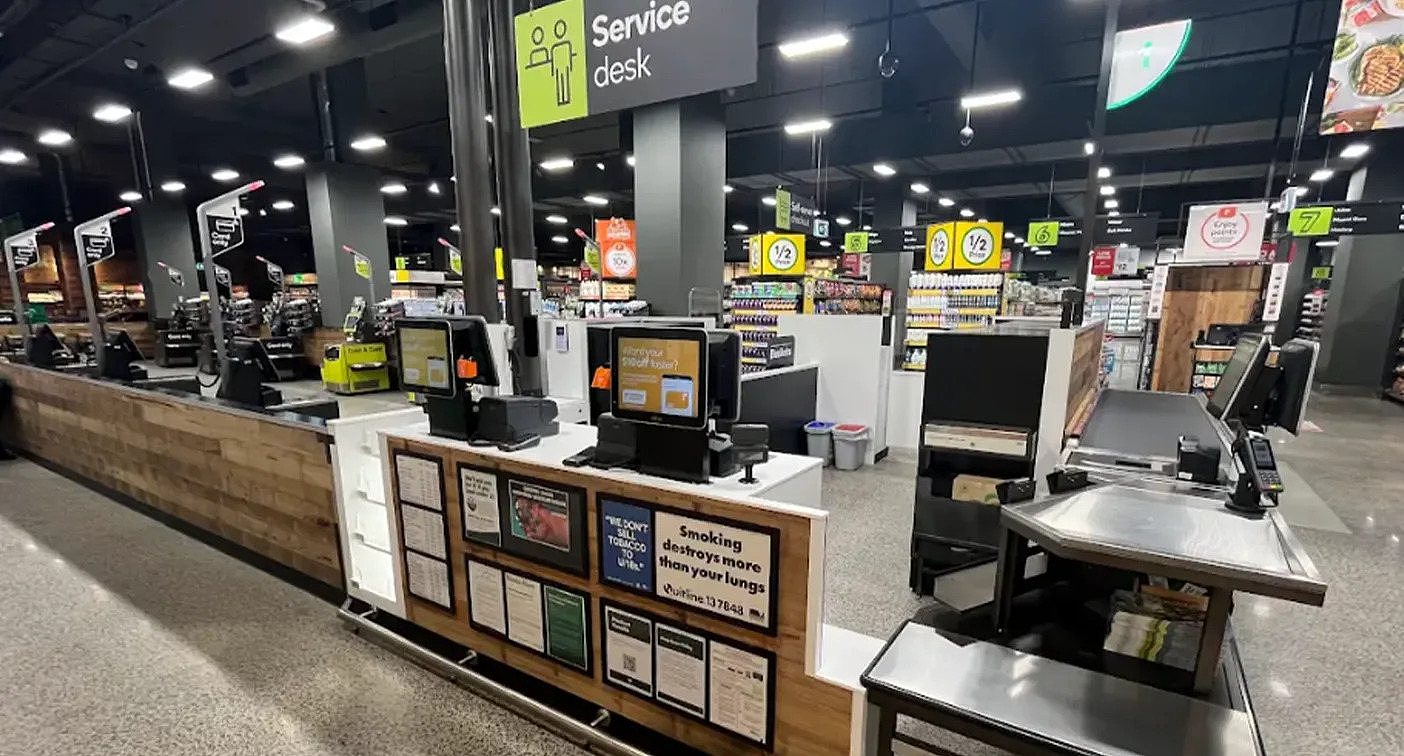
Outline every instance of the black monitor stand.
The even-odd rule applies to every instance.
[[[462,440],[475,445],[493,445],[505,451],[513,451],[537,445],[542,437],[554,435],[559,432],[556,405],[549,400],[536,397],[500,396],[474,398],[470,390],[465,386],[458,397],[428,397],[426,405],[432,435]]]
[[[708,483],[711,476],[709,437],[707,429],[677,428],[652,424],[638,423],[636,429],[638,471],[643,474],[695,483]]]

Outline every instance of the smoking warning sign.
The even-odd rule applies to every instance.
[[[770,629],[774,620],[774,536],[769,533],[657,510],[654,514],[655,539],[654,562],[655,595],[689,606],[707,611],[744,624]]]

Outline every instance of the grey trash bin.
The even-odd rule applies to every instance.
[[[835,467],[840,470],[857,470],[864,465],[870,441],[870,433],[867,426],[859,424],[845,424],[835,426],[832,430]]]
[[[807,435],[808,456],[823,459],[827,465],[832,459],[832,433],[835,423],[818,421],[809,422],[804,428]]]

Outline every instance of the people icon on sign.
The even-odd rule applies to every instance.
[[[569,105],[573,99],[571,79],[578,53],[575,49],[573,43],[566,38],[568,27],[565,20],[557,19],[552,27],[552,31],[555,41],[547,48],[546,43],[546,33],[543,27],[537,26],[532,29],[531,36],[533,47],[529,53],[527,69],[548,65],[556,84],[556,102],[558,106]]]

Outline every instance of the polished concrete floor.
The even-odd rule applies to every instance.
[[[27,461],[0,464],[0,598],[6,631],[0,636],[0,754],[308,754],[339,753],[570,754],[569,745],[342,629],[328,603]],[[1241,598],[1234,614],[1267,748],[1271,754],[1404,754],[1404,707],[1397,696],[1404,665],[1395,640],[1404,622],[1404,408],[1370,399],[1315,396],[1310,414],[1321,430],[1281,444],[1280,454],[1308,489],[1285,512],[1331,585],[1324,609],[1250,597]],[[852,473],[825,472],[825,507],[830,510],[826,596],[829,623],[882,637],[932,599],[917,599],[905,588],[914,457],[899,453],[875,467]],[[961,753],[991,753],[961,744]]]

